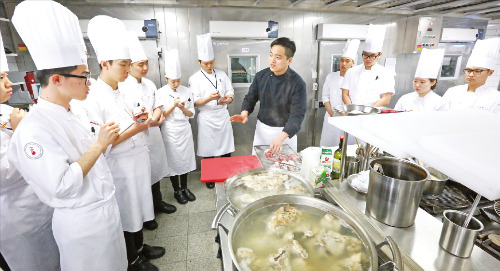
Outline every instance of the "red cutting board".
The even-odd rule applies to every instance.
[[[201,164],[201,182],[222,182],[231,177],[249,169],[260,168],[262,167],[258,159],[255,155],[251,155],[247,156],[242,156],[230,157],[218,158],[202,159]]]

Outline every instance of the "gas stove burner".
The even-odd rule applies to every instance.
[[[482,248],[484,250],[496,258],[500,260],[500,230],[492,230],[490,231],[486,231],[478,235],[478,237],[476,241],[476,244]]]
[[[491,242],[491,245],[495,250],[500,251],[500,235],[498,234],[490,234],[489,233],[488,238]]]
[[[490,220],[499,224],[500,224],[500,217],[494,209],[493,207],[485,207],[480,209]]]
[[[447,185],[444,190],[442,194],[438,195],[423,195],[420,204],[422,208],[433,215],[440,214],[445,210],[466,208],[472,205],[470,201],[463,192],[456,187]]]

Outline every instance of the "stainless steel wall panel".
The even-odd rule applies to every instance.
[[[160,88],[166,84],[164,77],[164,60],[163,56],[167,49],[177,49],[177,47],[171,48],[167,48],[167,40],[172,39],[177,40],[177,35],[168,36],[172,31],[166,27],[172,25],[170,20],[174,19],[174,23],[176,17],[166,13],[164,8],[158,5],[155,9],[155,17],[158,23],[158,31],[160,32],[159,37],[157,41],[157,45],[162,51],[162,58],[160,58],[158,64],[160,81],[157,87]],[[172,43],[177,44],[176,41]]]

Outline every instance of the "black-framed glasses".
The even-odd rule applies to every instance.
[[[71,77],[85,79],[85,85],[87,85],[89,80],[90,80],[91,76],[91,73],[89,73],[85,76],[81,75],[65,74],[57,74],[64,77]]]
[[[380,54],[372,55],[362,54],[362,57],[365,59],[375,60],[376,58],[380,56]]]
[[[466,75],[472,73],[475,75],[479,75],[483,73],[482,72],[491,70],[489,69],[465,69],[463,70]]]

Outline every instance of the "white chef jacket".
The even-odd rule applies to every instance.
[[[418,111],[422,112],[439,111],[447,110],[447,105],[442,97],[435,93],[431,89],[431,91],[424,96],[425,97],[420,97],[418,93],[414,92],[403,95],[398,101],[393,109],[400,111]]]
[[[19,270],[48,271],[60,269],[59,256],[59,251],[52,232],[52,219],[53,209],[40,201],[33,190],[33,188],[26,183],[21,174],[8,160],[7,155],[7,151],[13,132],[9,125],[0,129],[0,208],[0,251],[12,270]],[[11,111],[11,107],[4,104],[0,104],[0,111],[2,114],[2,123],[10,118],[4,114]]]
[[[157,104],[157,92],[156,85],[150,80],[143,77],[140,84],[137,79],[129,75],[125,81],[118,84],[121,93],[129,108],[135,108],[139,103],[141,107],[143,105],[151,118],[155,109],[161,106]],[[151,180],[152,184],[156,183],[169,174],[166,153],[159,126],[149,127],[149,128],[145,134],[150,157],[151,169]]]
[[[213,69],[212,74],[207,73],[201,69],[192,75],[189,79],[188,83],[189,87],[192,92],[195,101],[201,98],[205,98],[209,96],[216,91],[215,85],[217,86],[217,90],[222,97],[232,94],[234,95],[234,90],[232,86],[231,82],[226,73],[220,70]],[[201,111],[205,110],[222,109],[227,109],[227,105],[218,105],[216,101],[210,101],[210,102],[197,108]]]
[[[332,109],[336,106],[344,104],[342,100],[342,92],[341,85],[345,77],[340,76],[340,72],[339,72],[330,73],[326,78],[322,93],[322,99],[323,103],[330,102]],[[330,147],[334,147],[338,146],[340,141],[340,137],[344,135],[344,131],[332,125],[328,121],[329,116],[328,112],[325,112],[320,142],[320,146]],[[352,136],[350,136],[347,144],[354,144],[356,139]]]
[[[106,159],[114,179],[117,190],[116,197],[120,211],[123,230],[129,232],[136,232],[142,229],[143,222],[153,220],[154,216],[151,188],[151,167],[145,134],[139,133],[116,146],[113,146],[106,155]],[[132,118],[131,111],[119,89],[114,90],[99,78],[95,84],[91,85],[90,93],[85,103],[89,115],[89,119],[93,122],[101,124],[116,120],[122,117],[128,118]],[[95,127],[97,132],[99,127]]]
[[[184,86],[180,85],[174,92],[168,84],[160,88],[157,92],[157,106],[162,106],[162,111],[164,111],[168,108],[172,106],[175,98],[179,97],[181,101],[185,101],[185,108],[192,112],[194,114],[190,117],[185,115],[180,108],[175,107],[173,111],[167,117],[165,121],[168,122],[185,121],[189,122],[189,119],[194,118],[195,111],[194,106],[194,99],[192,93],[190,89]]]
[[[450,110],[461,110],[471,108],[479,110],[483,110],[488,111],[495,113],[500,113],[500,92],[493,87],[488,87],[484,85],[476,89],[475,92],[467,91],[469,85],[465,84],[466,85],[461,85],[450,88],[446,91],[443,97],[448,105]]]
[[[340,88],[343,81],[344,77],[340,76],[340,71],[339,71],[328,74],[325,81],[322,92],[322,101],[323,103],[330,102],[332,108],[333,108],[337,105],[339,105],[343,104],[342,97],[342,89]]]
[[[196,164],[193,139],[191,127],[189,119],[194,117],[195,110],[194,107],[194,100],[190,89],[181,85],[174,92],[169,85],[164,85],[158,92],[158,105],[162,105],[162,111],[164,111],[172,106],[175,98],[179,97],[181,101],[185,101],[185,108],[192,112],[193,116],[189,117],[184,114],[181,109],[175,107],[173,111],[168,115],[162,126],[161,131],[166,150],[170,172],[172,176],[181,175],[192,171],[196,169]]]
[[[198,118],[198,144],[197,155],[204,157],[220,156],[234,151],[234,140],[232,126],[229,119],[229,113],[227,109],[227,105],[218,105],[218,101],[212,101],[202,106],[198,107],[199,111]],[[189,87],[193,94],[195,101],[201,98],[206,98],[212,93],[218,91],[222,97],[235,93],[231,83],[225,72],[214,69],[211,75],[201,70],[192,75],[189,79]],[[206,141],[210,137],[210,142]]]
[[[82,122],[80,117],[58,105],[39,98],[38,103],[22,120],[13,136],[7,153],[9,160],[21,173],[26,181],[33,189],[41,201],[55,209],[52,222],[53,233],[59,247],[62,270],[126,270],[127,264],[124,240],[116,201],[114,196],[115,190],[110,170],[103,156],[100,156],[87,175],[83,177],[82,169],[77,162],[95,141],[95,136],[90,131],[90,124]],[[82,231],[82,229],[93,229],[93,231]]]
[[[395,93],[395,82],[394,77],[395,75],[393,71],[378,64],[373,65],[371,70],[366,70],[364,64],[363,64],[352,67],[348,70],[341,85],[341,89],[348,89],[352,104],[360,105],[371,106],[377,101],[380,100],[380,96],[385,93]]]
[[[132,117],[132,110],[125,99],[120,89],[114,90],[99,78],[96,82],[90,86],[90,91],[87,99],[84,103],[90,122],[100,124],[92,126],[96,129],[96,134],[98,134],[100,127],[100,125],[110,121],[116,121],[120,118]],[[118,145],[113,147],[109,152],[110,155],[119,155],[132,149],[147,150],[146,136],[142,133],[137,134]]]

